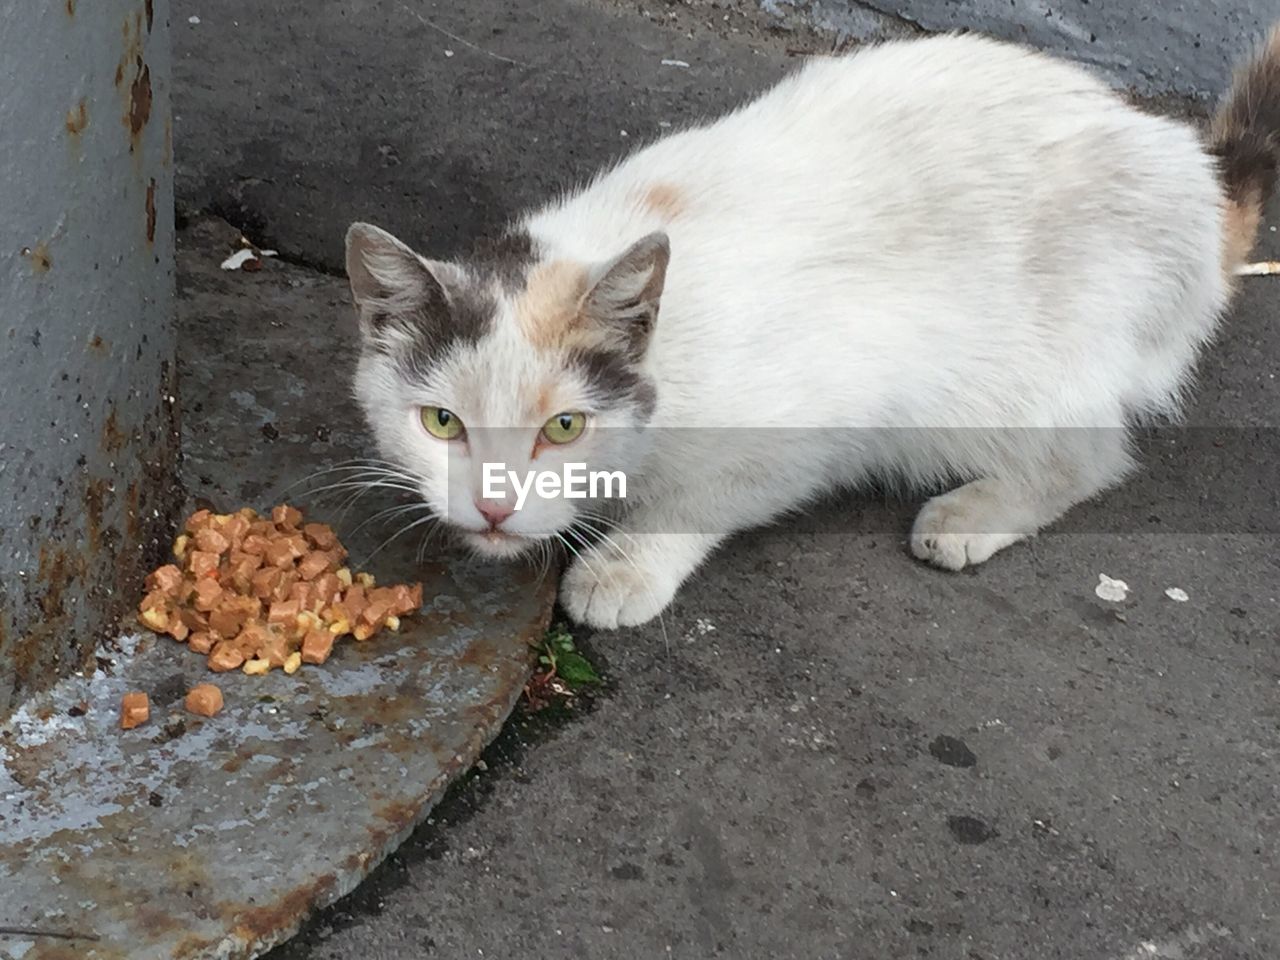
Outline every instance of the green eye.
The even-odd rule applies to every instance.
[[[582,433],[586,424],[586,418],[585,414],[574,412],[565,412],[556,415],[551,418],[543,425],[542,432],[547,441],[553,444],[566,444],[578,438]]]
[[[438,407],[422,407],[421,412],[421,419],[424,426],[431,435],[441,440],[452,440],[458,438],[463,432],[464,428],[461,420],[449,410]]]

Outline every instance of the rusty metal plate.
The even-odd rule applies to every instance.
[[[210,674],[203,658],[166,638],[125,639],[120,650],[104,651],[93,674],[72,677],[20,708],[0,730],[0,924],[98,936],[95,941],[0,935],[0,959],[57,960],[254,957],[287,938],[311,910],[347,893],[423,819],[453,777],[470,766],[512,709],[531,668],[529,641],[539,638],[550,616],[555,578],[521,566],[491,565],[429,551],[429,563],[419,563],[420,541],[407,536],[376,552],[394,529],[362,523],[393,502],[371,494],[342,518],[334,501],[298,495],[327,481],[298,482],[321,469],[371,452],[344,385],[351,370],[354,327],[343,281],[279,263],[252,275],[218,269],[238,234],[216,221],[202,221],[181,237],[179,322],[185,470],[190,493],[224,510],[294,501],[316,520],[335,523],[356,568],[372,571],[381,582],[424,581],[426,605],[397,636],[384,631],[365,644],[340,643],[328,664],[285,675]],[[186,714],[181,701],[189,686],[210,680],[222,687],[227,707],[212,720]],[[120,698],[128,690],[146,691],[153,701],[149,724],[126,733],[118,727]]]
[[[256,956],[291,935],[308,911],[344,895],[405,838],[456,774],[467,768],[497,731],[520,693],[529,665],[529,642],[545,628],[550,594],[531,573],[435,564],[424,572],[428,604],[413,627],[360,644],[343,642],[328,664],[287,676],[210,675],[202,658],[164,637],[131,642],[91,677],[71,678],[21,708],[0,732],[0,923],[98,936],[98,941],[0,937],[0,956],[33,960],[96,960]],[[211,720],[186,713],[181,698],[193,684],[212,680],[223,689],[227,707]],[[120,697],[129,690],[147,691],[152,697],[152,721],[132,731],[119,730]],[[371,567],[389,577],[404,566],[392,557]]]

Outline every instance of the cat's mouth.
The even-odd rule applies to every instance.
[[[536,539],[500,530],[489,530],[481,532],[470,530],[463,530],[462,535],[465,542],[478,554],[498,559],[508,559],[517,557],[531,550]]]

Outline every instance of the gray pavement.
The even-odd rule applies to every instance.
[[[1131,87],[1144,96],[1172,95],[1202,99],[1216,97],[1226,82],[1243,43],[1263,34],[1280,16],[1280,4],[1273,0],[1166,0],[1150,4],[1135,2],[1092,2],[1088,0],[966,0],[962,3],[931,0],[754,0],[762,11],[785,24],[816,24],[836,34],[864,40],[911,30],[939,31],[970,29],[1034,46],[1090,64],[1119,85]]]
[[[1280,556],[1275,535],[1249,535],[1238,519],[1274,475],[1274,464],[1228,443],[1239,462],[1152,450],[1155,468],[1038,541],[1009,550],[968,576],[939,573],[913,563],[902,544],[913,506],[869,496],[819,507],[857,517],[859,534],[816,534],[811,519],[740,538],[715,557],[657,626],[583,638],[609,677],[609,689],[569,721],[517,720],[426,826],[358,891],[272,957],[285,960],[517,957],[945,958],[949,960],[1271,960],[1280,954],[1280,866],[1275,841],[1280,809]],[[831,41],[802,27],[781,33],[751,4],[646,4],[646,10],[567,0],[471,0],[465,5],[229,1],[204,9],[188,1],[176,6],[178,194],[188,208],[215,210],[298,263],[334,271],[347,221],[372,218],[439,255],[669,125],[745,99],[795,62],[785,51]],[[1273,427],[1280,418],[1280,280],[1252,280],[1202,374],[1194,420],[1210,428]],[[1126,579],[1133,592],[1119,611],[1093,596],[1099,573]],[[299,286],[297,308],[316,311],[314,285]],[[1266,255],[1280,255],[1278,239],[1265,225]],[[1175,585],[1191,597],[1183,604],[1164,596]],[[1166,66],[1192,62],[1171,48]]]

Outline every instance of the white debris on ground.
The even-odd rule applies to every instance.
[[[262,259],[278,256],[278,252],[274,250],[260,249],[252,244],[248,239],[242,236],[239,241],[243,247],[229,256],[220,264],[221,269],[228,271],[243,270],[251,272],[262,269]]]
[[[193,15],[188,18],[188,23],[194,25],[199,25],[201,22],[200,16]]]
[[[685,637],[687,641],[692,642],[698,637],[703,637],[716,631],[716,627],[712,621],[704,618],[697,618],[691,628],[686,632]]]
[[[1231,936],[1231,931],[1222,925],[1210,923],[1200,926],[1190,927],[1180,933],[1173,934],[1161,940],[1148,940],[1140,942],[1136,947],[1122,955],[1118,960],[1190,960],[1192,948],[1206,945],[1215,940],[1225,939]],[[1200,951],[1196,950],[1196,955],[1200,955]]]
[[[1099,580],[1094,592],[1101,599],[1108,602],[1122,602],[1126,600],[1130,588],[1127,583],[1122,580],[1114,579],[1105,574],[1099,574]]]
[[[1280,261],[1264,261],[1253,263],[1248,263],[1238,266],[1235,272],[1239,276],[1265,276],[1280,275]]]
[[[1187,602],[1189,598],[1188,592],[1178,587],[1170,587],[1165,590],[1165,595],[1170,599],[1176,602]]]
[[[690,64],[686,61],[674,59],[663,59],[660,65],[684,68],[689,68]]]

